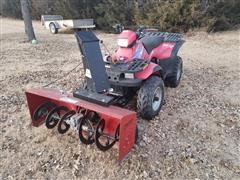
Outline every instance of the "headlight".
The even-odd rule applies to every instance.
[[[123,47],[128,47],[128,39],[118,39],[118,46]]]
[[[124,76],[125,74],[125,78],[130,79],[134,79],[134,74],[132,73],[125,73]]]

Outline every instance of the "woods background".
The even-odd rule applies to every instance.
[[[236,28],[240,23],[240,0],[160,0],[91,0],[31,0],[33,19],[40,19],[41,14],[59,14],[66,18],[93,18],[96,24],[99,29],[109,30],[115,23],[121,23],[126,26],[142,25],[157,26],[163,31],[181,31],[185,32],[193,28],[204,28],[207,32],[221,31]],[[1,0],[1,6],[0,15],[9,17],[21,18],[20,0]]]

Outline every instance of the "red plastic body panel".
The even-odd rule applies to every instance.
[[[135,58],[140,59],[150,60],[155,59],[160,59],[158,60],[170,58],[172,56],[172,52],[176,44],[176,42],[166,42],[162,43],[157,47],[152,50],[150,54],[148,54],[143,45],[141,41],[136,41],[136,44],[131,47],[132,48],[127,48],[119,47],[116,53],[113,54],[112,57],[113,60],[123,60],[126,62],[130,61]]]
[[[136,42],[137,37],[136,33],[133,31],[129,30],[126,30],[122,31],[122,32],[118,37],[118,39],[127,39],[128,41],[128,46],[130,46],[135,40]]]
[[[166,42],[159,44],[159,46],[153,49],[151,53],[149,54],[148,54],[141,41],[136,41],[136,43],[133,47],[129,48],[125,48],[119,47],[117,51],[117,52],[112,55],[112,59],[115,61],[119,60],[123,60],[126,62],[130,61],[133,59],[144,59],[149,61],[149,65],[144,69],[140,72],[135,73],[135,77],[141,79],[145,80],[146,79],[153,74],[160,74],[160,72],[155,72],[155,67],[158,66],[158,65],[152,62],[150,62],[153,59],[163,60],[166,59],[170,58],[172,55],[173,50],[176,45],[176,42]]]
[[[153,50],[150,54],[149,60],[150,59],[151,59],[155,58],[161,60],[161,59],[165,59],[170,58],[174,47],[175,47],[176,43],[174,42],[164,42],[154,49]]]
[[[119,59],[124,60],[126,61],[124,62],[127,62],[131,60],[135,51],[136,47],[135,45],[131,48],[125,48],[119,47],[119,48],[115,54],[113,56],[115,57],[111,57],[115,60],[121,60]]]
[[[120,161],[124,159],[134,145],[135,141],[136,119],[136,112],[114,106],[105,107],[86,101],[73,97],[71,94],[63,93],[59,90],[46,88],[38,88],[34,89],[31,89],[26,92],[27,101],[30,113],[32,120],[32,125],[37,127],[44,123],[44,120],[36,121],[33,120],[33,115],[37,107],[42,104],[49,101],[56,104],[58,106],[65,106],[72,110],[76,110],[81,107],[98,113],[103,120],[105,121],[105,125],[104,132],[114,136],[118,125],[120,125],[120,130],[118,147],[119,151],[118,160]]]
[[[137,78],[145,80],[146,79],[154,73],[154,68],[158,66],[157,64],[150,62],[148,66],[144,69],[141,71],[136,73],[135,76]]]
[[[138,59],[149,59],[150,56],[149,55],[140,41],[137,41],[135,45],[134,44],[131,48],[127,48],[119,47],[117,51],[117,52],[112,55],[112,59],[117,60],[124,60],[126,62],[130,61],[135,58]]]

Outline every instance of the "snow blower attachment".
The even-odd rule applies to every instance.
[[[79,45],[80,50],[83,56],[83,63],[87,84],[85,88],[80,88],[71,94],[63,92],[59,90],[48,88],[39,88],[31,89],[26,92],[27,101],[32,121],[33,126],[37,127],[45,123],[45,124],[48,129],[57,128],[59,133],[62,134],[66,133],[71,128],[77,130],[79,138],[82,143],[87,145],[95,143],[98,149],[102,151],[106,151],[113,147],[115,144],[118,145],[118,160],[120,161],[124,159],[134,145],[137,137],[136,114],[135,112],[112,105],[115,97],[108,94],[111,90],[99,45],[99,39],[90,31],[84,32],[82,31],[75,34]]]

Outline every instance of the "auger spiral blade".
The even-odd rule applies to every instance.
[[[104,133],[105,123],[105,121],[104,120],[100,120],[100,121],[97,126],[96,128],[95,135],[95,142],[97,147],[102,151],[106,151],[113,147],[115,144],[119,139],[119,131],[120,127],[118,124],[115,134],[115,136],[112,136]]]
[[[70,120],[71,117],[76,114],[76,111],[72,110],[71,110],[69,111],[63,115],[58,124],[58,132],[61,134],[65,134],[70,128],[70,123],[69,125],[67,121]]]
[[[51,129],[55,127],[56,126],[63,115],[63,113],[68,111],[69,109],[65,106],[58,106],[56,107],[50,111],[46,118],[46,120],[45,124],[48,129]]]

